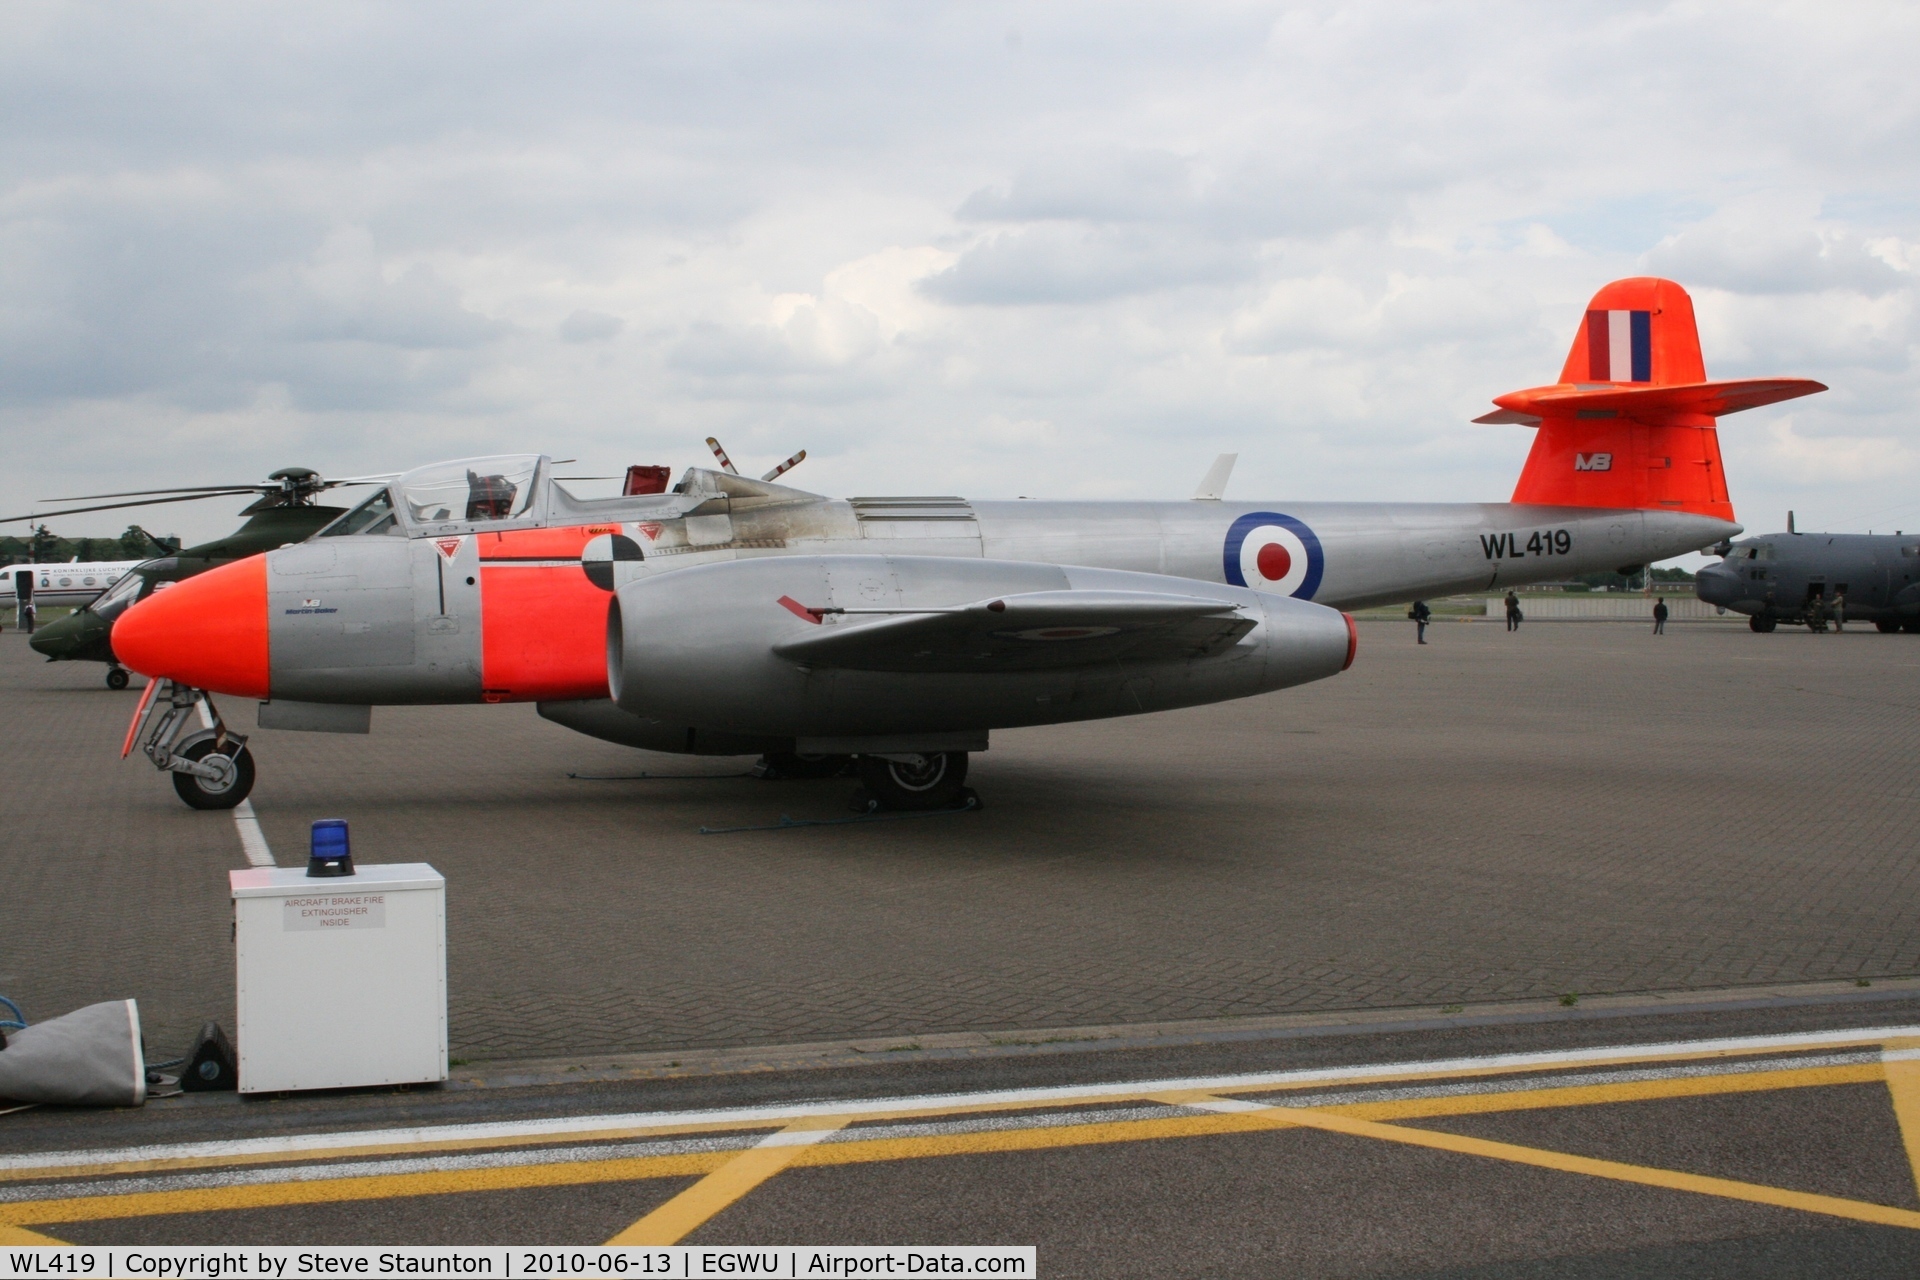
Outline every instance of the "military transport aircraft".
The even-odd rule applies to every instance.
[[[1844,596],[1846,621],[1872,621],[1881,632],[1920,632],[1920,535],[1856,535],[1795,532],[1790,512],[1788,531],[1730,543],[1714,549],[1723,557],[1719,564],[1705,566],[1696,573],[1696,595],[1705,602],[1748,616],[1752,631],[1772,632],[1780,621],[1813,624],[1815,600],[1832,608],[1837,597]]]
[[[868,791],[886,807],[936,807],[958,795],[969,752],[986,749],[991,729],[1128,715],[1246,696],[1332,676],[1352,662],[1357,633],[1343,609],[1643,565],[1712,545],[1738,533],[1721,468],[1717,416],[1825,389],[1808,380],[1706,381],[1690,298],[1676,283],[1643,277],[1608,284],[1589,304],[1558,383],[1501,396],[1484,422],[1527,424],[1537,433],[1511,503],[1458,504],[992,501],[949,496],[834,499],[724,471],[689,469],[671,491],[584,501],[554,482],[545,456],[488,457],[427,466],[404,475],[306,542],[216,569],[133,606],[119,620],[113,648],[126,665],[156,677],[128,734],[195,807],[230,807],[250,788],[255,770],[243,736],[225,726],[196,731],[190,714],[210,691],[259,700],[261,727],[365,733],[372,705],[532,701],[544,717],[597,738],[665,752],[855,758]]]
[[[120,666],[109,644],[113,622],[127,607],[157,590],[220,565],[304,540],[345,513],[345,508],[316,504],[317,496],[330,488],[387,482],[393,474],[328,481],[311,469],[296,467],[274,471],[266,482],[83,496],[59,501],[86,501],[90,498],[141,498],[145,500],[63,510],[47,516],[233,496],[253,496],[257,499],[240,512],[249,517],[239,529],[225,537],[146,560],[124,562],[97,587],[70,602],[85,606],[38,629],[29,645],[52,661],[80,660],[107,663],[107,687],[121,690],[129,684],[128,672]],[[0,518],[0,523],[42,516]],[[46,600],[44,585],[37,599]]]

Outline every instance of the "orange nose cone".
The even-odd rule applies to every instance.
[[[110,645],[121,664],[142,674],[220,693],[265,699],[269,693],[269,652],[265,555],[256,555],[159,589],[154,595],[128,609],[113,625]]]

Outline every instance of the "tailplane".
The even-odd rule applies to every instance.
[[[1707,381],[1690,297],[1678,284],[1658,278],[1631,278],[1605,285],[1588,306],[1557,384],[1510,393],[1494,400],[1501,409],[1474,421],[1535,426],[1538,433],[1512,498],[1515,503],[1683,511],[1732,521],[1734,517],[1722,469],[1715,420],[1723,415],[1825,390],[1824,384],[1804,379]]]

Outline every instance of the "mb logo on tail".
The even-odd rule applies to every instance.
[[[1582,454],[1576,453],[1573,468],[1577,471],[1592,471],[1603,472],[1611,470],[1613,455],[1609,453]]]

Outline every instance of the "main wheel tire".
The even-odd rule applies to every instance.
[[[958,799],[963,788],[968,766],[968,755],[964,752],[936,752],[919,755],[918,763],[875,756],[862,756],[859,760],[859,773],[864,786],[881,808],[897,810],[927,810],[947,807]]]
[[[787,752],[769,752],[763,757],[772,777],[783,779],[823,779],[841,776],[852,761],[852,756],[843,754],[807,754]]]
[[[1920,620],[1909,620],[1903,623],[1903,629],[1909,633],[1920,633]]]
[[[177,793],[184,802],[194,808],[204,810],[232,809],[248,796],[255,780],[255,767],[249,749],[243,746],[232,758],[234,767],[230,781],[223,787],[217,788],[207,780],[188,773],[175,772],[171,775]],[[197,762],[214,753],[215,745],[211,738],[191,744],[181,753],[185,758]]]
[[[1769,615],[1762,614],[1750,617],[1749,621],[1750,629],[1757,633],[1773,632],[1777,624],[1775,619]]]
[[[112,668],[106,673],[105,682],[108,688],[116,691],[123,690],[129,686],[130,676],[126,670],[119,668]]]
[[[1900,630],[1901,624],[1898,620],[1882,619],[1875,622],[1876,629],[1882,633],[1894,633]]]

